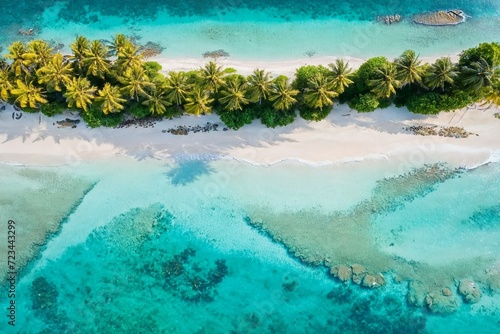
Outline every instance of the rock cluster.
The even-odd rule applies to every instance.
[[[438,11],[426,13],[418,14],[414,15],[413,20],[414,22],[419,24],[435,26],[454,25],[459,24],[464,22],[466,17],[465,13],[461,10],[456,9],[454,10],[442,11]]]
[[[129,119],[125,120],[115,127],[116,128],[128,128],[133,126],[136,128],[140,127],[145,128],[153,128],[156,123],[156,122],[161,120],[161,118],[144,118],[142,119]]]
[[[428,293],[425,298],[425,303],[429,310],[434,313],[441,314],[449,314],[455,312],[458,308],[458,303],[455,297],[447,287],[441,290]]]
[[[476,303],[480,300],[481,296],[481,292],[479,288],[473,281],[468,279],[464,279],[459,282],[458,291],[463,297],[464,301],[468,303]]]
[[[385,285],[385,280],[384,276],[380,273],[376,274],[370,274],[362,265],[356,264],[351,265],[353,266],[340,265],[336,265],[330,268],[330,274],[338,279],[343,282],[347,282],[351,280],[355,284],[357,284],[367,288],[376,288]]]
[[[416,126],[409,126],[403,129],[406,131],[410,131],[417,135],[427,136],[436,135],[445,137],[462,138],[466,138],[469,136],[475,134],[466,131],[461,127],[457,127],[453,126],[449,127],[439,127],[434,125],[432,126],[423,126],[420,125]]]
[[[391,24],[400,22],[402,18],[401,17],[399,14],[394,14],[396,15],[391,15],[379,16],[377,17],[377,21],[382,22],[386,24]]]
[[[174,128],[171,128],[167,130],[162,130],[163,133],[170,133],[174,135],[187,135],[191,132],[195,133],[202,132],[218,131],[219,124],[215,123],[208,122],[204,125],[188,126],[178,126]],[[229,129],[227,128],[223,128],[223,131],[227,131]]]

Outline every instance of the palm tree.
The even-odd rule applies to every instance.
[[[169,100],[166,95],[166,93],[163,89],[159,88],[154,88],[142,103],[144,105],[148,106],[150,113],[154,115],[161,115],[166,112],[166,108],[171,104]]]
[[[397,79],[401,81],[402,86],[415,83],[422,83],[422,78],[425,72],[424,68],[421,64],[421,60],[419,60],[419,56],[415,54],[415,52],[411,50],[406,50],[400,57],[396,59],[395,64],[397,72]]]
[[[95,100],[101,102],[101,108],[104,114],[118,112],[124,108],[123,103],[127,102],[122,97],[119,88],[116,86],[111,86],[111,84],[107,82],[102,89],[98,91],[98,96]]]
[[[10,72],[6,69],[2,68],[0,70],[0,100],[5,101],[7,101],[10,95],[10,92],[12,88],[12,84],[11,84],[9,76]]]
[[[109,46],[109,50],[111,55],[118,56],[119,54],[127,44],[132,44],[132,43],[129,38],[122,34],[117,34],[117,35],[113,37],[113,41],[111,42]]]
[[[285,79],[279,79],[274,82],[273,86],[269,100],[273,102],[273,108],[277,110],[289,110],[297,101],[294,96],[300,93],[297,89],[292,89],[290,85],[288,85]]]
[[[500,88],[496,87],[492,87],[492,88],[488,94],[484,99],[486,101],[481,105],[484,106],[488,105],[488,109],[491,105],[495,105],[496,107],[500,106]]]
[[[60,92],[64,86],[71,82],[73,70],[70,63],[65,63],[62,54],[58,53],[52,57],[51,61],[44,66],[39,69],[36,73],[38,77],[38,82],[41,84],[47,84],[48,91],[56,91]]]
[[[137,47],[130,42],[120,48],[117,55],[118,57],[116,61],[116,65],[118,69],[122,73],[130,68],[135,67],[142,67],[142,61],[143,55],[139,52],[141,47]]]
[[[63,96],[65,97],[68,104],[68,107],[72,108],[74,105],[78,108],[80,108],[87,112],[88,106],[92,104],[92,101],[95,97],[96,87],[91,85],[88,79],[84,77],[73,78],[66,86],[66,92]]]
[[[426,86],[431,89],[441,88],[442,91],[444,91],[446,83],[452,85],[457,75],[455,68],[448,56],[443,58],[437,59],[435,63],[431,65],[426,74],[424,80]]]
[[[388,64],[384,64],[379,68],[376,69],[373,74],[373,79],[368,82],[372,88],[371,92],[375,94],[378,98],[389,98],[393,94],[395,94],[397,88],[401,87],[401,81],[397,79],[397,73],[396,68],[393,64],[389,63]]]
[[[36,68],[38,68],[45,65],[52,59],[53,55],[53,49],[48,44],[48,43],[42,40],[33,40],[28,43],[28,52],[31,54],[37,55],[33,62]]]
[[[218,101],[224,105],[224,108],[230,111],[241,110],[243,109],[243,105],[249,104],[249,100],[246,97],[248,87],[245,81],[237,77],[232,77],[226,81],[226,85],[221,91],[222,96]]]
[[[272,89],[273,81],[270,77],[270,73],[259,69],[255,69],[251,75],[247,77],[248,83],[248,92],[250,100],[256,102],[258,101],[259,105],[261,104],[263,99],[268,99],[270,95]]]
[[[209,92],[197,86],[193,90],[187,97],[186,100],[187,103],[184,105],[186,112],[191,114],[198,115],[205,113],[210,113],[212,109],[211,103],[215,100],[210,97]]]
[[[5,55],[6,58],[13,60],[12,64],[9,66],[16,77],[21,77],[22,73],[27,75],[31,72],[29,66],[35,61],[36,55],[32,53],[29,53],[25,45],[19,41],[14,42],[8,47],[9,53]]]
[[[146,74],[145,69],[141,66],[135,66],[130,68],[129,68],[119,80],[124,86],[120,89],[124,92],[127,92],[131,99],[136,99],[138,102],[140,96],[147,96],[145,89],[154,87],[154,84],[150,82]]]
[[[104,74],[108,74],[111,66],[109,61],[107,58],[108,54],[108,50],[106,46],[99,40],[95,40],[91,42],[90,48],[85,54],[83,59],[83,63],[87,70],[87,75],[92,75],[100,78],[104,78]]]
[[[307,105],[312,108],[322,109],[333,105],[333,100],[331,100],[339,95],[335,90],[334,84],[325,77],[320,71],[312,77],[308,79],[307,87],[304,93],[304,100]]]
[[[71,50],[73,51],[73,55],[71,57],[74,61],[76,64],[76,68],[79,72],[83,74],[83,70],[84,66],[83,61],[86,57],[90,50],[90,41],[86,38],[82,36],[77,36],[76,40],[70,46]]]
[[[224,85],[223,77],[226,73],[222,68],[222,66],[217,66],[216,62],[210,61],[206,66],[200,70],[200,76],[201,82],[205,89],[209,90],[209,92],[217,92],[220,87]]]
[[[461,72],[461,80],[467,90],[476,92],[480,90],[484,87],[488,87],[492,86],[495,81],[499,79],[499,74],[498,70],[494,69],[484,58],[480,58],[479,61],[470,63],[470,66],[466,66],[462,67]]]
[[[14,102],[19,104],[22,109],[28,105],[32,108],[37,108],[41,102],[43,104],[49,102],[45,99],[45,95],[41,88],[34,85],[32,80],[28,82],[24,82],[17,78],[16,83],[16,88],[11,90],[12,95],[18,96]]]
[[[185,101],[188,94],[192,86],[193,85],[188,82],[188,78],[184,72],[169,72],[168,76],[165,79],[165,89],[166,95],[168,99],[171,103],[175,103],[177,106],[181,105]]]
[[[354,82],[350,78],[352,74],[352,68],[349,67],[349,63],[344,61],[343,59],[336,59],[335,64],[332,63],[328,65],[331,70],[330,74],[331,82],[335,90],[338,94],[342,94],[347,87]]]

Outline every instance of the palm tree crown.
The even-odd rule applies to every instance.
[[[344,61],[343,59],[336,59],[335,63],[328,64],[331,70],[330,74],[331,82],[334,88],[337,92],[339,94],[343,93],[345,89],[354,82],[350,78],[352,74],[352,68],[349,67],[349,63]]]
[[[248,93],[251,101],[256,102],[258,101],[260,105],[263,99],[268,99],[271,93],[273,85],[273,81],[270,77],[270,74],[260,69],[255,69],[251,75],[247,77],[248,85]]]
[[[70,63],[65,63],[62,54],[58,53],[52,57],[51,61],[41,68],[36,72],[38,77],[38,82],[42,84],[47,84],[48,91],[61,91],[63,86],[64,86],[71,82],[71,75],[73,70]]]
[[[401,82],[402,86],[409,84],[418,83],[422,83],[422,78],[425,72],[424,67],[420,64],[422,63],[418,55],[417,56],[413,50],[406,50],[400,57],[396,59],[395,64],[397,71],[397,77]]]
[[[224,84],[223,75],[224,77],[225,73],[221,66],[217,66],[216,62],[210,61],[205,67],[201,69],[200,74],[201,83],[203,84],[205,88],[212,92],[217,92],[221,86],[225,85]]]
[[[154,88],[151,92],[142,103],[143,105],[148,106],[150,113],[154,115],[161,115],[166,112],[166,108],[171,104],[164,90],[160,88]]]
[[[274,82],[272,91],[269,100],[273,102],[273,108],[277,110],[289,110],[293,105],[297,103],[297,101],[294,96],[298,95],[299,91],[295,89],[292,89],[290,85],[288,85],[285,79],[279,79]]]
[[[195,87],[191,93],[190,93],[186,99],[186,103],[184,107],[187,113],[193,114],[195,115],[199,115],[203,113],[211,113],[212,107],[210,104],[215,100],[209,97],[209,92],[199,87]]]
[[[104,78],[104,74],[108,74],[111,66],[109,61],[107,58],[108,54],[108,50],[106,46],[102,42],[98,40],[94,40],[91,44],[89,50],[85,54],[83,59],[83,63],[87,69],[87,75],[92,75],[96,77]]]
[[[138,101],[140,96],[147,96],[145,89],[154,87],[154,84],[150,82],[146,74],[145,69],[141,66],[136,66],[129,68],[119,80],[123,86],[121,89],[124,92],[128,92],[129,97]]]
[[[168,99],[171,103],[175,103],[177,106],[181,105],[185,101],[190,89],[192,88],[192,84],[188,83],[188,78],[184,72],[169,72],[169,75],[165,79],[165,89],[166,95]]]
[[[431,89],[441,88],[443,92],[445,88],[445,84],[454,84],[454,79],[458,76],[454,66],[449,57],[445,57],[443,58],[437,59],[435,63],[431,65],[425,76],[424,81],[427,87]]]
[[[377,97],[384,98],[389,98],[391,95],[396,93],[395,89],[401,87],[401,81],[397,79],[397,73],[396,69],[394,65],[390,63],[384,64],[379,68],[376,69],[373,74],[373,79],[368,82],[372,87],[371,92],[375,94]]]
[[[122,97],[119,88],[115,86],[111,86],[111,84],[107,82],[102,89],[98,91],[98,96],[95,100],[101,102],[101,108],[104,114],[118,112],[124,108],[123,103],[127,102]]]
[[[246,82],[237,77],[232,77],[226,81],[226,85],[221,92],[222,97],[218,100],[223,104],[225,109],[230,110],[228,111],[242,110],[244,105],[248,104],[249,100],[246,98],[247,86]]]
[[[312,108],[323,109],[324,107],[333,106],[333,100],[331,100],[339,95],[334,89],[334,84],[325,76],[320,72],[318,72],[312,77],[308,79],[307,87],[306,87],[304,95],[304,100],[306,104]]]
[[[495,70],[484,58],[480,58],[479,61],[471,63],[470,66],[466,66],[462,67],[461,72],[462,77],[461,80],[464,85],[468,90],[476,92],[480,90],[484,87],[491,87],[496,80],[498,80],[499,74],[498,70]]]
[[[40,103],[45,103],[49,102],[45,99],[45,95],[41,88],[35,86],[32,80],[28,82],[24,82],[18,79],[16,82],[16,88],[11,90],[11,93],[17,97],[15,101],[17,103],[19,103],[20,107],[23,108],[29,105],[29,107],[33,108],[37,108]]]
[[[69,107],[71,108],[75,106],[82,109],[87,112],[88,106],[92,104],[92,100],[94,99],[97,88],[91,85],[88,79],[83,77],[73,78],[66,86],[66,92],[63,96],[65,97]]]

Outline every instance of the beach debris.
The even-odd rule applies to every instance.
[[[352,268],[344,265],[337,265],[332,267],[331,266],[330,273],[331,275],[337,278],[342,282],[346,282],[350,280],[352,276]]]
[[[476,283],[471,280],[467,279],[466,279],[459,281],[458,291],[463,297],[463,298],[466,303],[476,303],[481,299],[481,295],[482,295],[480,290]]]
[[[30,28],[26,30],[22,29],[20,29],[18,30],[18,34],[28,36],[33,35],[35,33],[35,29],[34,28]]]
[[[432,313],[441,314],[450,314],[454,312],[458,309],[458,303],[454,295],[445,295],[443,290],[431,292],[426,295],[425,299],[425,303],[427,307]]]
[[[384,23],[388,25],[395,23],[399,23],[402,19],[402,17],[398,14],[393,14],[395,15],[391,15],[377,16],[377,21],[380,22]]]
[[[144,59],[151,58],[160,54],[166,48],[162,47],[159,43],[148,41],[146,44],[140,47],[140,52]]]
[[[219,123],[214,123],[208,122],[204,125],[186,126],[181,125],[174,128],[171,128],[167,130],[163,130],[162,132],[164,131],[170,133],[174,135],[187,135],[191,132],[195,133],[202,132],[218,131]]]
[[[64,128],[68,127],[72,128],[76,128],[80,121],[79,119],[71,120],[73,119],[66,118],[65,120],[57,121],[55,122],[58,124],[58,128]]]
[[[224,50],[222,49],[217,49],[219,50],[209,51],[208,51],[202,54],[204,58],[212,58],[216,59],[221,58],[226,58],[230,56],[230,54]]]
[[[462,138],[466,138],[472,135],[478,135],[473,133],[465,131],[463,127],[450,126],[452,127],[439,127],[435,125],[429,126],[425,126],[419,125],[417,126],[408,126],[403,130],[412,132],[417,135],[425,136],[438,135],[443,137]]]
[[[434,26],[438,26],[455,25],[465,22],[466,18],[466,14],[462,10],[454,9],[455,10],[439,11],[416,14],[413,17],[413,21],[418,24]]]

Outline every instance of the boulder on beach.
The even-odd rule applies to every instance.
[[[331,266],[330,273],[331,275],[335,277],[344,282],[346,282],[351,279],[352,273],[352,268],[344,265],[337,265],[332,267]]]
[[[471,280],[467,279],[466,279],[459,281],[458,291],[463,297],[465,302],[470,303],[476,303],[480,300],[481,296],[481,292],[479,288],[476,284],[476,283]]]
[[[353,264],[352,266],[351,264],[352,274],[352,279],[353,283],[357,284],[361,284],[361,283],[367,272],[367,271],[362,265],[358,264]]]
[[[413,21],[416,23],[426,25],[435,26],[456,25],[461,23],[465,21],[466,16],[464,12],[460,10],[450,10],[446,11],[439,11],[417,14],[413,16]]]

